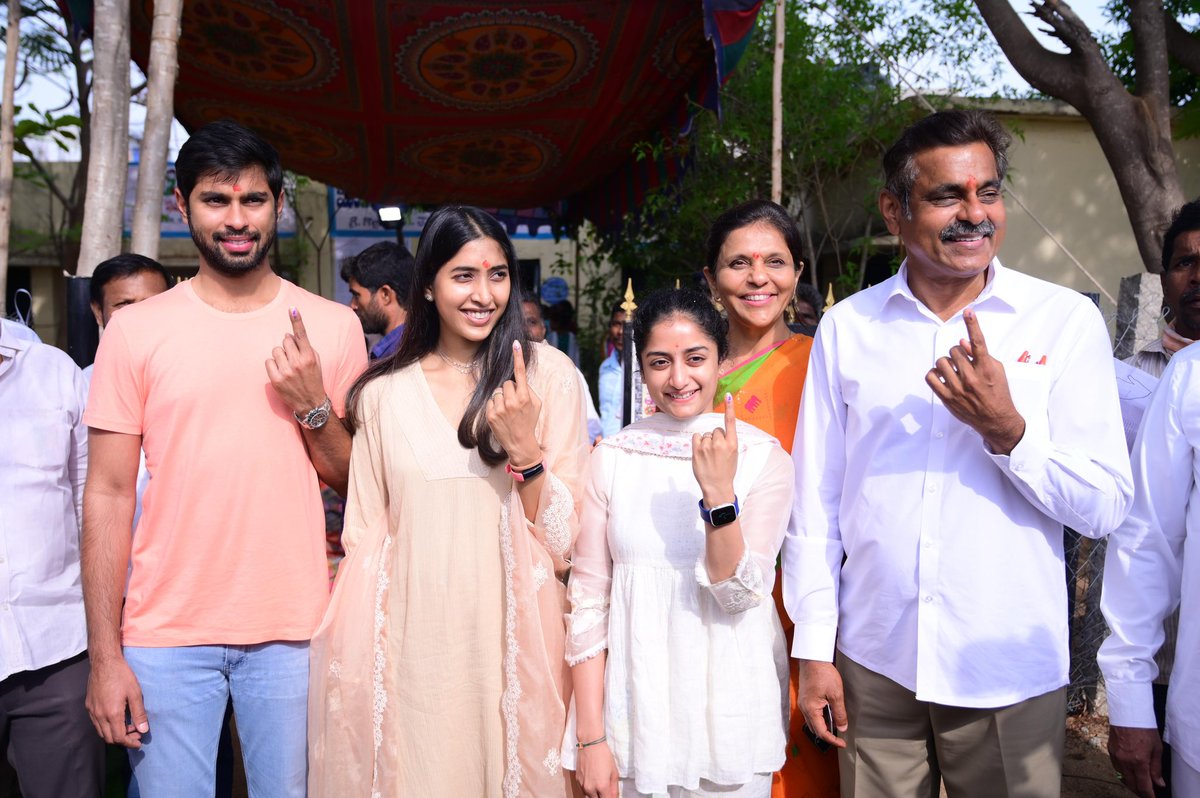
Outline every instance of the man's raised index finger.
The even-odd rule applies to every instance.
[[[289,312],[289,316],[292,324],[293,332],[298,342],[304,344],[308,342],[306,330],[298,308],[292,307]]]
[[[967,329],[972,351],[971,353],[972,357],[977,358],[981,357],[987,354],[987,345],[976,314],[973,309],[966,309],[963,313],[963,318]]]

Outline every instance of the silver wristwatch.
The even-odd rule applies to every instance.
[[[328,422],[331,412],[331,400],[327,397],[320,405],[304,414],[294,413],[294,417],[301,426],[309,430],[315,430],[321,428]]]

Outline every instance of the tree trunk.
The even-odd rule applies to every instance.
[[[131,251],[157,260],[160,239],[167,152],[173,116],[173,93],[178,70],[177,53],[182,0],[155,0],[148,73],[148,91],[145,124],[139,160],[137,189],[133,213]]]
[[[129,21],[129,0],[94,0],[94,59],[92,92],[94,103],[92,118],[90,155],[77,276],[90,276],[101,261],[120,253],[128,166],[128,117],[130,86]]]
[[[782,119],[783,115],[782,82],[785,47],[786,25],[785,0],[776,0],[775,19],[775,39],[772,86],[772,145],[771,168],[771,200],[780,204],[782,196]]]
[[[7,314],[6,301],[13,185],[14,123],[15,82],[19,45],[19,26],[21,9],[19,0],[8,0],[8,23],[3,91],[0,109],[0,317]]]
[[[1066,55],[1049,51],[1035,39],[1007,0],[974,0],[984,19],[1013,68],[1036,89],[1073,105],[1091,125],[1116,180],[1146,270],[1160,272],[1162,237],[1173,210],[1185,202],[1171,138],[1167,48],[1168,24],[1161,0],[1142,0],[1131,5],[1130,28],[1135,40],[1136,94],[1128,92],[1105,61],[1095,38],[1064,0],[1043,0],[1032,3],[1033,15],[1050,27],[1052,33],[1070,48]]]

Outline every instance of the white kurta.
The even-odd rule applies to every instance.
[[[741,785],[783,766],[787,717],[786,654],[782,630],[771,595],[778,553],[790,514],[793,472],[791,461],[774,438],[739,420],[739,462],[734,482],[746,552],[733,577],[711,585],[703,562],[706,531],[697,508],[701,493],[691,465],[691,435],[723,426],[723,416],[711,413],[684,422],[658,413],[603,441],[592,453],[581,526],[568,593],[573,607],[568,619],[567,661],[573,665],[608,649],[605,683],[605,730],[621,776],[634,779],[639,793],[665,793],[671,785],[695,790],[702,778],[719,785]],[[575,768],[573,710],[563,748],[564,767]]]

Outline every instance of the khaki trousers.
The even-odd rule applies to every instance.
[[[838,652],[836,664],[843,680],[849,723],[846,749],[840,749],[841,798],[938,798],[940,782],[944,781],[949,798],[1059,798],[1065,735],[1065,687],[1006,707],[991,709],[960,708],[918,701],[915,694],[889,679],[854,662]]]

